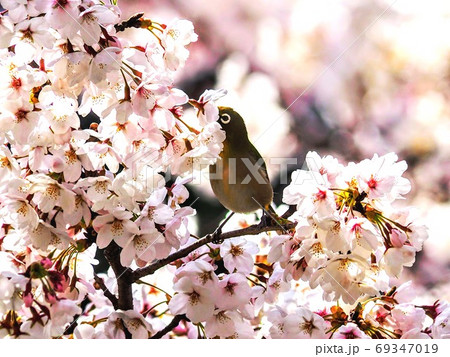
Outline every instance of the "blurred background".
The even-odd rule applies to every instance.
[[[284,157],[297,158],[297,165],[288,165],[287,174],[302,166],[305,154],[312,149],[322,155],[330,154],[345,162],[370,158],[374,153],[383,154],[394,151],[409,164],[407,175],[412,181],[413,190],[404,204],[415,204],[430,229],[430,236],[414,267],[403,274],[402,280],[413,280],[425,299],[434,298],[450,299],[450,144],[450,35],[450,2],[446,0],[379,0],[375,1],[355,0],[332,1],[328,0],[256,0],[248,1],[228,0],[152,1],[120,0],[124,18],[141,11],[155,21],[167,23],[175,17],[191,20],[200,39],[189,46],[190,58],[178,77],[176,85],[196,99],[207,88],[225,88],[230,92],[219,104],[233,106],[246,120],[250,138],[264,157]],[[201,198],[193,205],[199,212],[199,234],[211,232],[226,212],[206,187],[191,186],[192,199]],[[269,171],[276,191],[275,200],[280,204],[283,187],[279,167],[270,166]]]

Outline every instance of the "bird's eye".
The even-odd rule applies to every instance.
[[[220,119],[223,124],[227,124],[230,123],[231,119],[230,115],[228,114],[222,114],[220,117]]]

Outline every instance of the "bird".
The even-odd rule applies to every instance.
[[[209,170],[211,187],[219,202],[226,208],[234,213],[250,213],[263,208],[263,214],[274,211],[270,206],[273,199],[273,189],[267,172],[267,168],[264,160],[258,151],[250,141],[248,135],[244,120],[233,108],[219,106],[219,117],[217,121],[225,132],[226,137],[223,143],[223,148],[216,163],[210,166]]]

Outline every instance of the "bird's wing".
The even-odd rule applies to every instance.
[[[265,161],[255,147],[250,142],[249,154],[249,158],[253,165],[254,165],[258,164],[260,167],[259,172],[263,178],[265,180],[269,183],[270,183],[270,179],[269,178]],[[259,163],[258,160],[262,160]]]

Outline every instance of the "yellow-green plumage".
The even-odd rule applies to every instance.
[[[232,211],[238,213],[249,213],[269,206],[273,198],[273,190],[267,172],[266,166],[261,156],[257,150],[248,139],[247,131],[243,120],[241,116],[231,108],[225,107],[219,107],[219,123],[226,133],[226,137],[223,150],[217,163],[210,166],[210,178],[211,186],[216,196],[223,206]],[[257,167],[257,174],[255,175],[250,168]],[[259,167],[255,166],[259,162]],[[248,160],[246,165],[245,160]]]

